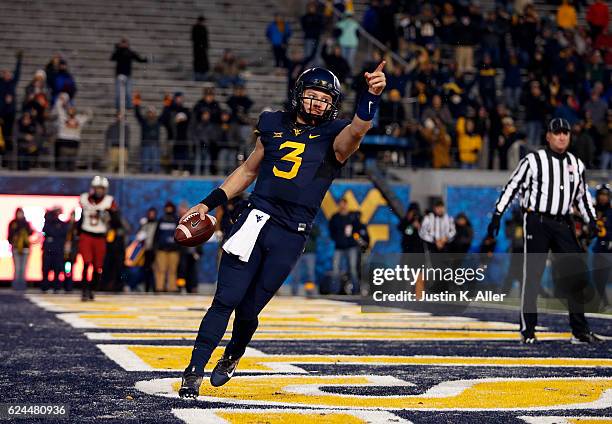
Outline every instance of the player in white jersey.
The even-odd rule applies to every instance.
[[[82,215],[80,223],[80,233],[78,254],[81,254],[84,264],[83,276],[82,301],[94,300],[94,291],[98,286],[102,272],[106,250],[106,238],[113,216],[118,209],[113,197],[107,194],[109,183],[106,177],[95,176],[91,183],[91,188],[89,192],[80,194],[80,203],[82,210]]]

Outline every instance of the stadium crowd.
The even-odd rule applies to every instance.
[[[612,115],[609,111],[611,92],[612,37],[608,34],[609,8],[605,1],[559,3],[556,15],[540,15],[530,0],[497,0],[495,9],[484,12],[476,1],[406,1],[372,0],[360,23],[388,52],[374,49],[359,68],[356,59],[361,34],[351,1],[312,1],[299,21],[303,36],[303,52],[286,53],[293,31],[288,20],[278,13],[264,30],[270,44],[278,72],[288,74],[288,88],[303,69],[316,65],[325,66],[336,74],[348,93],[363,88],[363,71],[372,69],[384,55],[387,60],[388,89],[370,134],[402,139],[404,143],[392,143],[396,155],[381,155],[397,164],[419,167],[510,168],[523,153],[542,145],[544,122],[551,117],[564,117],[573,125],[573,152],[590,167],[612,168]],[[157,113],[156,105],[141,106],[140,93],[132,91],[132,64],[149,60],[131,49],[126,38],[116,44],[110,58],[116,64],[116,105],[120,104],[120,83],[125,80],[125,105],[133,109],[141,129],[140,166],[129,166],[142,172],[174,171],[201,174],[224,174],[243,158],[251,148],[250,130],[254,103],[247,94],[242,74],[249,64],[227,49],[212,68],[208,59],[209,37],[205,18],[201,15],[192,29],[194,78],[224,88],[233,87],[233,94],[224,103],[216,99],[214,88],[208,86],[193,107],[188,109],[183,93],[166,94]],[[44,69],[37,70],[22,96],[15,91],[20,78],[22,53],[18,53],[14,72],[4,70],[0,82],[1,151],[5,152],[2,165],[24,170],[37,166],[42,152],[53,144],[54,168],[73,171],[83,128],[91,120],[91,112],[76,109],[77,85],[66,60],[56,53]],[[121,116],[106,130],[107,170],[118,170],[120,123],[125,117]],[[162,160],[160,128],[164,128],[171,151],[169,160]],[[392,148],[373,145],[362,148],[366,157]],[[10,164],[8,152],[15,150],[17,161]],[[586,26],[578,17],[583,6]]]

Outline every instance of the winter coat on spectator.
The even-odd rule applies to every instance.
[[[556,17],[558,26],[563,29],[574,29],[577,25],[577,17],[576,10],[573,5],[565,3],[559,6]]]
[[[13,250],[21,254],[30,247],[29,237],[33,232],[29,222],[24,219],[20,220],[14,219],[9,223],[8,230],[8,240],[11,245]]]
[[[178,220],[175,214],[164,214],[160,219],[155,232],[154,240],[154,244],[157,250],[168,251],[179,251],[179,245],[174,240],[174,234]]]
[[[77,114],[73,117],[69,117],[66,111],[59,101],[57,101],[53,110],[53,115],[57,117],[57,126],[58,130],[57,137],[58,139],[80,141],[81,139],[81,133],[84,125],[90,118],[90,116],[85,114]]]
[[[318,13],[307,13],[301,17],[300,21],[305,40],[306,39],[319,40],[324,26],[323,19],[322,15]]]
[[[208,110],[210,113],[212,122],[219,123],[220,121],[221,108],[218,102],[215,99],[211,102],[207,102],[203,99],[200,99],[195,105],[193,109],[193,114],[197,122],[201,121],[201,116],[203,111]]]
[[[608,7],[605,2],[595,2],[590,5],[587,11],[586,21],[590,24],[599,27],[603,28],[607,28],[609,24],[609,11]]]
[[[151,121],[142,115],[141,111],[140,106],[134,106],[135,114],[141,128],[141,146],[158,146],[160,141],[161,123],[159,118]]]
[[[15,68],[13,72],[12,78],[8,80],[4,80],[4,78],[0,78],[0,110],[5,104],[5,99],[8,94],[13,97],[12,103],[15,104],[16,88],[20,78],[21,64],[21,59],[22,58],[18,57],[16,63]]]
[[[64,245],[68,231],[69,224],[64,222],[59,219],[58,214],[54,211],[50,211],[45,214],[45,223],[42,230],[44,234],[43,250],[46,252],[59,253],[64,251]]]
[[[72,100],[76,94],[77,90],[76,82],[73,77],[68,71],[64,70],[59,70],[55,77],[54,81],[54,85],[52,89],[53,101],[54,102],[58,95],[62,92],[67,93]]]
[[[351,17],[345,17],[337,23],[336,28],[342,32],[338,38],[338,42],[341,47],[348,48],[357,48],[359,43],[358,32],[359,24]]]
[[[116,120],[110,124],[105,133],[105,139],[107,148],[112,147],[120,147],[120,121]],[[130,132],[130,128],[128,124],[124,120],[123,124],[125,133],[125,144],[124,148],[129,148]]]
[[[132,63],[134,60],[141,63],[145,63],[149,60],[140,56],[134,51],[127,47],[123,47],[115,46],[115,49],[112,54],[110,60],[116,62],[115,75],[124,75],[130,78],[132,71]]]
[[[232,118],[234,121],[244,125],[248,124],[248,114],[250,110],[254,103],[248,96],[236,96],[232,95],[227,101],[227,105],[231,110],[232,114]]]
[[[271,22],[268,26],[266,32],[266,36],[270,42],[273,46],[277,46],[286,45],[292,33],[290,26],[286,21],[284,24],[284,28],[280,29],[276,23],[277,22]]]
[[[346,249],[358,246],[357,242],[353,236],[353,230],[359,227],[359,223],[355,214],[350,212],[345,215],[338,213],[332,216],[329,222],[329,231],[330,237],[333,241],[336,249]]]
[[[327,68],[336,75],[340,83],[344,83],[351,73],[350,67],[346,59],[340,55],[335,54],[327,52],[327,47],[325,47],[321,53],[321,56],[325,63],[326,68]]]

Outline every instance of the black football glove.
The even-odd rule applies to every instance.
[[[497,236],[499,232],[501,219],[501,215],[499,213],[495,212],[492,217],[491,221],[488,226],[487,231],[487,237],[489,238],[493,238],[493,239]]]

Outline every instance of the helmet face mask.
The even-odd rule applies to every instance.
[[[292,99],[292,108],[307,123],[316,125],[323,122],[336,119],[339,113],[342,96],[340,83],[336,76],[331,72],[323,68],[312,68],[305,71],[299,76],[294,89]],[[316,114],[321,105],[324,105],[321,112]],[[326,99],[327,95],[331,98]]]

